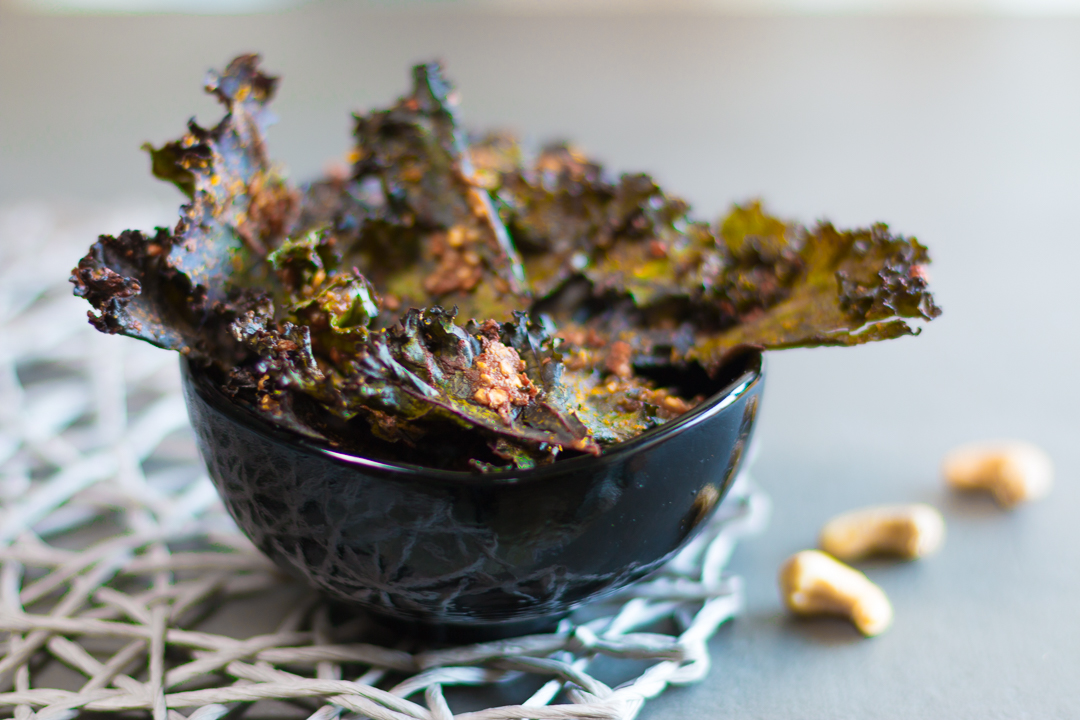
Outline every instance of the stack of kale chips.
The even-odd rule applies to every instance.
[[[485,471],[533,467],[573,454],[598,453],[689,411],[702,397],[685,397],[648,379],[676,371],[717,373],[728,355],[748,345],[766,349],[863,343],[917,333],[905,319],[931,320],[940,313],[926,287],[927,250],[914,239],[891,235],[885,225],[843,232],[825,222],[811,229],[770,217],[756,202],[736,207],[716,225],[692,220],[686,203],[665,193],[644,173],[612,178],[572,146],[556,145],[532,153],[507,134],[491,134],[469,141],[455,120],[451,88],[437,64],[415,66],[413,91],[388,109],[357,117],[350,172],[295,188],[267,157],[265,134],[277,79],[259,72],[257,56],[243,56],[207,79],[207,87],[228,109],[220,124],[207,130],[192,122],[183,138],[150,151],[155,176],[173,182],[188,198],[176,228],[101,237],[74,271],[75,293],[91,303],[90,321],[103,332],[126,334],[184,354],[239,404],[281,426],[344,449],[436,467]]]

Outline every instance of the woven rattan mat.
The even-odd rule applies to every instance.
[[[153,213],[134,211],[60,213],[55,207],[0,207],[0,633],[5,653],[0,661],[0,707],[20,720],[69,718],[90,711],[139,711],[158,720],[231,716],[290,717],[330,720],[340,716],[394,720],[494,720],[522,718],[634,718],[645,701],[670,686],[701,681],[711,664],[706,643],[721,624],[739,612],[742,596],[738,580],[722,573],[737,539],[764,526],[769,503],[744,474],[701,536],[656,574],[614,598],[570,616],[555,633],[471,646],[427,648],[393,638],[366,617],[344,615],[314,593],[281,575],[238,531],[221,506],[194,449],[179,386],[176,356],[141,343],[99,335],[86,322],[85,305],[72,297],[66,275],[99,230],[151,225]],[[477,686],[495,687],[501,701],[477,709]],[[266,631],[251,637],[244,634],[261,623]]]

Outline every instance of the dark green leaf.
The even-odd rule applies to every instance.
[[[101,236],[74,270],[71,280],[75,285],[75,295],[86,299],[94,309],[89,315],[91,323],[102,332],[123,334],[142,339],[163,348],[188,353],[204,345],[200,327],[199,309],[202,305],[202,296],[187,277],[170,266],[166,259],[176,240],[166,228],[158,228],[153,238],[136,231],[125,231],[119,237]]]
[[[925,247],[912,239],[891,235],[883,224],[852,231],[839,231],[825,222],[811,231],[800,228],[788,228],[786,233],[792,237],[791,249],[798,248],[796,265],[777,281],[784,292],[773,291],[771,276],[766,287],[757,286],[758,296],[775,300],[741,317],[739,323],[722,330],[701,332],[693,356],[707,366],[716,366],[733,347],[746,344],[772,349],[831,345],[846,346],[918,333],[906,319],[929,321],[941,314],[928,290],[924,268],[930,261]],[[745,278],[753,269],[740,271]]]
[[[335,216],[356,223],[355,240],[345,251],[346,262],[367,274],[385,295],[404,307],[424,307],[436,304],[457,305],[465,317],[505,316],[530,304],[528,290],[518,254],[485,189],[477,184],[452,107],[449,87],[438,64],[432,63],[414,67],[414,89],[392,108],[356,117],[356,158],[351,182],[343,188],[342,208]]]
[[[237,301],[237,289],[266,277],[259,257],[286,234],[296,203],[296,195],[273,170],[266,157],[263,137],[269,117],[264,107],[271,97],[277,80],[257,71],[257,56],[249,55],[236,58],[222,74],[210,73],[205,88],[225,105],[228,112],[218,125],[208,131],[191,122],[186,136],[151,152],[155,175],[180,185],[193,201],[181,208],[181,218],[173,234],[161,229],[153,239],[129,230],[118,238],[103,236],[72,274],[77,294],[87,298],[99,314],[91,320],[101,329],[144,339],[160,346],[185,352],[212,352],[206,339],[217,343],[234,312],[227,303]],[[229,356],[212,358],[228,363]]]

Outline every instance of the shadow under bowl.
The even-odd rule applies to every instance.
[[[279,566],[338,601],[360,606],[398,621],[438,627],[441,635],[483,639],[540,631],[582,604],[623,588],[659,567],[689,541],[713,513],[736,476],[755,421],[764,379],[762,353],[748,350],[731,358],[712,379],[700,371],[658,378],[660,384],[709,398],[688,413],[597,456],[573,457],[536,469],[485,474],[441,470],[375,460],[335,450],[272,424],[231,401],[205,372],[181,359],[184,393],[202,457],[231,516],[256,545]]]

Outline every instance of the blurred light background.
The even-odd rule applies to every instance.
[[[282,76],[270,151],[300,180],[317,175],[349,150],[350,112],[388,104],[406,89],[410,63],[441,57],[461,92],[461,116],[471,128],[510,127],[534,139],[571,138],[616,172],[647,170],[668,190],[690,199],[701,217],[713,218],[732,202],[760,196],[781,216],[853,226],[881,220],[931,246],[933,287],[946,312],[919,337],[853,349],[789,351],[772,354],[757,470],[777,505],[772,531],[739,551],[736,561],[747,575],[750,611],[717,640],[717,668],[706,685],[663,696],[642,717],[894,718],[1080,717],[1080,627],[1074,605],[1080,590],[1080,524],[1075,522],[1080,464],[1080,343],[1074,309],[1080,243],[1080,0],[679,0],[660,2],[593,0],[374,2],[256,0],[0,0],[0,205],[42,201],[151,208],[162,225],[175,222],[178,192],[152,179],[140,144],[178,138],[189,116],[211,125],[221,111],[200,89],[204,73],[242,52],[261,51],[268,71]],[[858,643],[840,627],[788,623],[778,605],[772,573],[786,554],[812,544],[823,519],[861,503],[932,501],[948,511],[951,539],[940,560],[876,573],[898,607],[896,630],[871,643]],[[1051,501],[1005,518],[988,506],[963,502],[941,491],[936,466],[947,447],[987,436],[1022,436],[1044,444],[1058,461],[1060,483]]]
[[[521,11],[532,13],[599,12],[648,12],[682,10],[760,15],[803,14],[910,15],[989,15],[1018,16],[1080,14],[1080,3],[1076,0],[368,0],[367,5],[388,8],[438,6],[475,9]],[[30,12],[63,13],[153,13],[230,14],[273,11],[302,6],[310,0],[9,0],[12,7]]]

